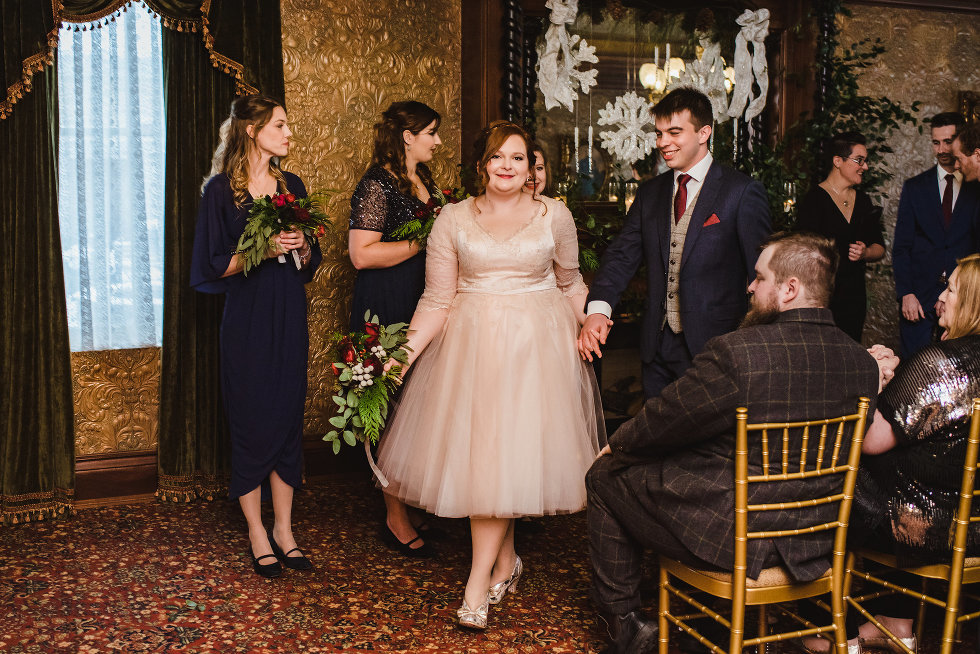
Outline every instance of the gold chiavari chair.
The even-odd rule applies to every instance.
[[[817,634],[833,635],[838,654],[846,654],[844,585],[846,566],[846,536],[869,404],[868,398],[860,398],[856,413],[838,417],[800,422],[748,424],[748,410],[740,407],[736,413],[734,569],[732,574],[699,570],[665,557],[660,557],[659,625],[660,629],[660,654],[668,654],[670,629],[675,625],[717,654],[742,652],[745,647],[756,647],[763,654],[768,643]],[[832,565],[822,577],[807,583],[795,583],[784,568],[765,568],[756,580],[747,578],[747,549],[749,540],[793,537],[827,530],[834,530]],[[839,477],[838,491],[828,495],[775,503],[749,504],[750,485],[790,483],[830,476]],[[750,531],[750,523],[766,512],[795,511],[802,515],[828,505],[836,505],[836,518],[830,522],[813,515],[813,524],[779,531]],[[830,604],[817,602],[833,616],[830,625],[816,625],[781,604],[807,598],[815,598],[830,593]],[[727,649],[699,633],[691,621],[711,618],[730,632]],[[768,604],[801,627],[789,632],[770,634]],[[758,606],[758,637],[745,638],[746,608],[750,606]],[[697,596],[702,593],[731,602],[729,618],[715,610]],[[762,464],[761,474],[749,475],[750,435],[752,447],[758,449]],[[681,600],[685,613],[673,613],[671,606],[671,597]],[[780,456],[769,456],[775,439],[780,439]],[[692,587],[694,591],[674,585],[673,577]]]
[[[848,570],[849,578],[857,578],[882,589],[878,591],[846,598],[848,603],[885,633],[899,650],[912,654],[911,650],[873,617],[862,605],[869,600],[891,594],[899,593],[918,599],[920,604],[917,626],[917,644],[922,642],[925,611],[928,604],[940,607],[945,611],[940,654],[951,654],[958,625],[980,617],[980,611],[961,614],[962,586],[980,581],[980,557],[966,557],[966,547],[970,526],[980,521],[980,516],[971,516],[974,499],[979,493],[975,487],[978,454],[980,454],[980,397],[972,402],[972,415],[960,487],[960,497],[954,522],[951,526],[952,549],[949,563],[908,567],[900,566],[895,556],[868,549],[857,549]],[[888,581],[875,574],[869,573],[855,567],[854,561],[872,561],[882,566],[914,575],[922,579],[921,592]],[[948,580],[948,588],[944,599],[935,597],[926,592],[929,579]]]

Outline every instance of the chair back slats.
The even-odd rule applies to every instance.
[[[747,550],[747,540],[789,537],[846,527],[846,520],[853,497],[857,466],[865,429],[869,399],[860,398],[857,412],[844,416],[808,421],[748,424],[748,409],[741,408],[736,411],[735,486],[735,561],[745,561],[739,556]],[[813,497],[760,504],[748,504],[749,489],[752,484],[799,481],[832,475],[843,477],[841,484],[830,493]],[[838,504],[837,518],[790,529],[748,531],[749,514],[812,509],[830,504]],[[750,434],[757,434],[756,447],[761,455],[761,472],[749,475]],[[774,462],[771,453],[777,433],[779,440],[779,460]],[[840,461],[845,448],[850,454],[847,461]]]
[[[961,590],[964,563],[970,524],[973,500],[976,493],[975,484],[978,454],[980,454],[980,398],[974,398],[971,411],[972,416],[965,455],[963,474],[961,480],[960,497],[954,522],[951,565],[949,582],[951,595],[954,591],[958,597]]]

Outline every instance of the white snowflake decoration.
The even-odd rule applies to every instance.
[[[599,110],[598,124],[618,127],[615,131],[604,131],[599,133],[602,147],[621,162],[630,164],[648,156],[656,146],[656,138],[655,133],[646,129],[654,124],[651,104],[644,98],[631,91],[616,98],[615,103],[607,103],[605,108]]]
[[[667,87],[667,91],[680,87],[692,87],[704,93],[711,100],[713,119],[719,123],[723,123],[729,119],[728,110],[728,97],[725,85],[725,69],[724,62],[720,54],[720,44],[701,37],[702,56],[688,64],[678,80]]]
[[[551,24],[546,32],[544,41],[538,48],[538,62],[537,66],[538,84],[544,98],[546,108],[551,109],[560,105],[572,112],[577,95],[576,86],[581,87],[581,92],[587,94],[596,83],[597,70],[580,71],[576,69],[582,62],[598,63],[594,47],[589,45],[577,35],[569,35],[564,25],[574,23],[577,15],[577,0],[548,0],[545,6],[551,10],[550,19]]]

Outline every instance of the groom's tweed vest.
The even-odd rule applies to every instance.
[[[673,205],[673,201],[671,204],[669,254],[667,270],[667,293],[665,303],[666,308],[664,321],[674,333],[681,333],[683,329],[679,311],[680,303],[679,298],[681,259],[690,222],[701,189],[689,200],[687,206],[680,220],[675,223]]]

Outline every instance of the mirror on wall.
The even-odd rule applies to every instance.
[[[594,49],[597,63],[580,63],[579,70],[595,70],[595,83],[588,94],[577,92],[572,111],[562,105],[547,107],[539,82],[536,86],[531,128],[544,151],[551,170],[551,192],[565,200],[568,194],[575,194],[578,200],[629,203],[639,182],[667,169],[655,150],[638,158],[617,156],[614,147],[603,147],[602,133],[622,131],[623,125],[600,125],[602,110],[611,110],[618,115],[617,99],[632,92],[654,105],[673,85],[691,75],[704,73],[709,61],[713,63],[711,71],[723,76],[726,103],[733,93],[735,39],[740,27],[735,21],[743,7],[733,5],[714,10],[704,9],[670,13],[659,9],[625,7],[622,3],[604,3],[598,8],[581,1],[576,19],[565,26],[571,43],[583,38]],[[733,159],[734,123],[727,118],[714,124],[712,147],[716,157],[725,160]],[[538,53],[542,52],[550,20],[546,16],[536,44]],[[718,45],[705,57],[705,45],[712,48],[712,42]],[[643,129],[652,133],[652,124]]]

